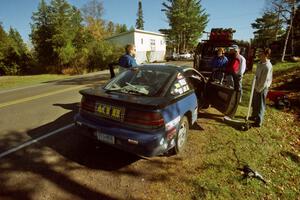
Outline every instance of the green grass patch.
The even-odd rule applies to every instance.
[[[279,63],[275,63],[277,64],[273,65],[273,72],[275,73],[279,73],[284,72],[289,70],[293,70],[297,68],[300,68],[300,62],[281,62]]]
[[[161,183],[156,182],[152,188],[159,193],[161,199],[262,199],[299,199],[300,193],[300,124],[293,114],[285,111],[276,110],[275,108],[268,106],[266,112],[264,122],[262,128],[252,128],[244,132],[226,124],[222,121],[223,115],[213,108],[206,110],[204,115],[198,119],[197,123],[204,130],[190,130],[187,149],[181,155],[165,159],[172,164],[162,163],[159,168],[155,168],[156,172],[165,175],[169,178]],[[246,117],[250,91],[251,83],[254,73],[247,73],[243,80],[243,85],[244,91],[242,104],[238,108],[237,115],[240,117]],[[241,173],[237,168],[247,164],[261,174],[266,179],[267,184],[254,178],[244,179]],[[298,64],[280,63],[274,66],[274,71],[281,71],[282,75],[286,71],[298,66]],[[168,173],[172,169],[176,174]]]
[[[0,90],[6,89],[10,89],[27,86],[44,83],[50,81],[52,81],[66,78],[71,76],[65,75],[60,75],[48,74],[45,74],[41,75],[23,76],[4,76],[0,77]]]
[[[216,123],[213,127],[215,129],[214,134],[205,131],[203,137],[208,137],[208,142],[205,146],[205,150],[203,154],[202,171],[196,176],[191,179],[194,188],[197,190],[201,187],[202,192],[200,196],[195,194],[190,198],[197,199],[277,199],[295,199],[300,198],[300,124],[293,114],[268,107],[265,116],[263,127],[259,128],[252,128],[246,132],[242,132],[230,126],[226,126],[221,122]],[[238,108],[237,115],[241,117],[246,117],[251,85],[254,73],[250,73],[245,75],[243,82],[244,91],[242,104]],[[267,186],[257,179],[243,180],[237,168],[246,164],[250,165],[254,169],[260,172],[268,182]],[[287,71],[293,70],[299,67],[300,63],[279,63],[274,66],[274,72],[283,74]],[[219,113],[212,108],[209,112]],[[204,118],[204,123],[209,121]]]
[[[208,142],[205,147],[205,151],[202,156],[203,160],[199,174],[192,178],[194,187],[197,188],[204,188],[204,193],[200,196],[193,196],[194,200],[203,198],[208,199],[295,199],[300,195],[299,187],[300,183],[300,161],[299,152],[294,145],[296,144],[300,135],[299,124],[295,123],[292,115],[272,109],[268,109],[263,128],[253,128],[246,132],[241,132],[229,126],[225,126],[221,123],[215,125],[215,134],[206,132],[203,137],[209,137]],[[268,182],[267,186],[257,179],[242,180],[242,174],[236,169],[246,164],[250,165],[254,169],[260,172]],[[241,108],[239,111],[245,114],[246,108]]]

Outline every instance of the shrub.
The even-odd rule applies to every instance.
[[[122,48],[116,46],[108,42],[104,41],[98,41],[90,44],[88,48],[89,49],[88,58],[88,63],[87,68],[88,66],[88,71],[92,71],[96,69],[98,69],[102,70],[107,68],[108,64],[112,62],[116,62],[123,52]]]

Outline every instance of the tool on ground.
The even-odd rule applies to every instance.
[[[256,171],[255,171],[248,166],[249,165],[245,165],[241,168],[236,168],[239,170],[242,172],[243,172],[243,179],[251,178],[255,178],[261,181],[265,184],[267,183],[261,174]]]

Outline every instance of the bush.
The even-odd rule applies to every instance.
[[[98,69],[102,70],[107,68],[108,64],[113,62],[117,62],[119,57],[123,54],[123,49],[105,41],[98,41],[90,44],[88,48],[89,52],[88,55],[88,66],[87,64],[88,71],[94,71],[92,70]]]
[[[67,67],[69,68],[65,68],[62,70],[62,74],[67,75],[75,75],[83,73],[81,72],[80,72],[76,69],[78,68],[72,67]]]
[[[10,66],[5,65],[4,63],[0,63],[0,75],[19,75],[20,73],[20,66],[15,63],[11,63]]]

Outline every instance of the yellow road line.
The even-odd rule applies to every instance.
[[[73,87],[60,90],[51,92],[45,93],[38,95],[33,96],[20,99],[16,100],[3,103],[0,104],[0,108],[1,108],[17,104],[26,102],[30,101],[44,97],[45,97],[61,93],[69,91],[74,90],[81,88],[86,87],[86,85],[82,85],[74,87]]]

